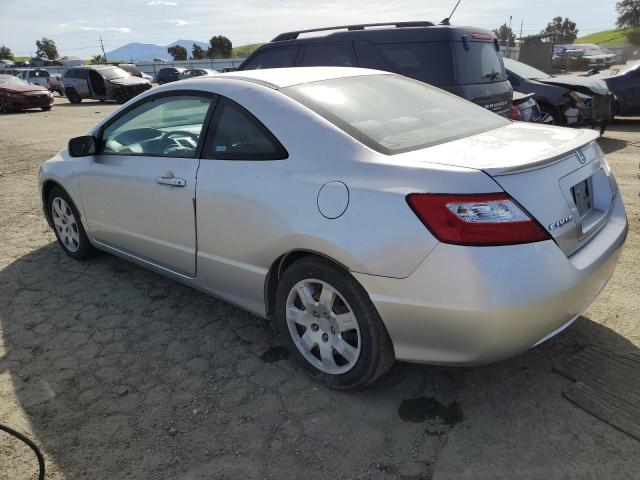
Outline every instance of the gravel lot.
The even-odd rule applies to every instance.
[[[618,351],[638,351],[640,344],[640,237],[638,165],[640,157],[640,120],[615,121],[601,141],[623,192],[630,223],[630,234],[619,266],[610,283],[590,309],[570,329],[541,346],[509,361],[477,368],[451,368],[397,364],[379,383],[359,393],[339,393],[317,386],[282,351],[268,323],[196,291],[106,254],[84,264],[74,262],[57,247],[42,215],[36,179],[37,166],[65,146],[70,137],[83,134],[115,106],[91,101],[74,106],[57,97],[53,111],[0,115],[0,421],[30,435],[44,450],[50,479],[234,479],[239,478],[308,479],[492,479],[639,478],[640,443],[566,401],[561,390],[571,382],[551,370],[553,364],[591,344]],[[36,479],[33,453],[0,431],[0,479]]]

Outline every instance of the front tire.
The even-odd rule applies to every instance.
[[[89,258],[95,253],[95,249],[90,243],[82,224],[80,215],[75,205],[66,192],[59,187],[55,187],[49,192],[47,206],[54,232],[59,243],[65,253],[76,260],[83,261]]]
[[[332,388],[339,389],[355,389],[362,388],[375,381],[389,369],[395,360],[392,343],[379,315],[363,287],[346,271],[335,266],[327,261],[315,258],[305,258],[292,264],[281,276],[276,295],[276,319],[280,332],[293,354],[312,378]]]
[[[0,97],[0,114],[4,114],[9,113],[11,112],[11,108],[9,107],[8,103],[5,98]]]
[[[82,102],[82,98],[73,88],[69,88],[67,89],[66,90],[66,96],[70,103],[75,104],[79,104]]]

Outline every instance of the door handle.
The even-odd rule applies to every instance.
[[[186,187],[186,181],[181,178],[175,177],[172,172],[168,171],[162,176],[156,178],[156,183],[166,185],[177,187]]]

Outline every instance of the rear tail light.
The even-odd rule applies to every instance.
[[[472,37],[473,39],[482,40],[492,40],[494,37],[492,35],[483,33],[472,33]]]
[[[482,246],[519,244],[541,241],[550,239],[549,235],[538,222],[533,219],[506,193],[491,193],[489,194],[455,195],[451,194],[411,194],[407,196],[407,202],[417,216],[439,241],[452,244]]]
[[[508,118],[512,120],[518,121],[522,121],[525,119],[524,118],[521,112],[516,105],[512,105],[511,109],[508,115]]]

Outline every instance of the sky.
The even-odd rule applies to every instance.
[[[439,21],[448,15],[455,4],[455,0],[355,0],[342,2],[333,0],[229,0],[223,3],[212,0],[64,0],[53,2],[49,0],[0,0],[0,45],[7,45],[15,55],[25,56],[34,54],[36,40],[43,36],[51,38],[56,42],[60,55],[72,55],[87,59],[100,52],[100,36],[107,52],[130,42],[151,43],[159,45],[166,45],[179,39],[206,41],[214,35],[224,35],[231,39],[234,46],[268,41],[279,33],[292,30],[357,23],[421,20]],[[615,0],[462,0],[451,23],[495,29],[513,16],[512,27],[517,35],[523,22],[523,34],[539,33],[554,16],[567,16],[576,23],[581,35],[614,28],[616,19]]]

